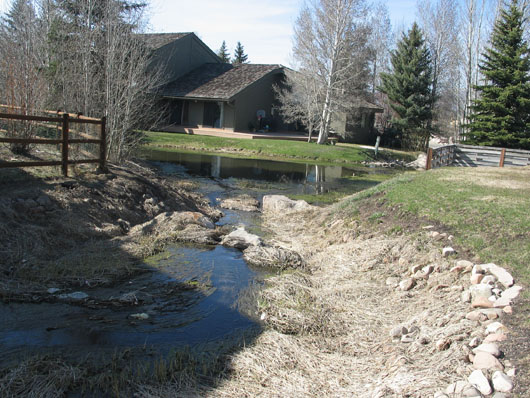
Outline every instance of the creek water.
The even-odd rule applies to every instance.
[[[112,351],[129,348],[148,347],[161,354],[187,346],[234,343],[240,336],[256,334],[259,330],[253,296],[266,270],[251,269],[245,262],[240,251],[220,246],[206,247],[172,245],[161,254],[145,262],[146,273],[108,288],[79,288],[95,302],[93,306],[79,305],[54,300],[37,303],[0,303],[0,353],[5,361],[14,360],[21,355],[37,353],[60,352],[75,356],[86,354],[107,354]],[[230,158],[208,155],[160,152],[151,158],[162,174],[176,175],[198,184],[198,188],[215,206],[223,198],[246,193],[259,199],[264,193],[320,193],[352,182],[344,178],[353,174],[370,174],[378,171],[373,170]],[[217,225],[245,225],[248,231],[260,234],[260,214],[223,209],[225,215]],[[129,300],[129,305],[112,305],[125,297]],[[135,319],[136,314],[147,314],[148,319]]]

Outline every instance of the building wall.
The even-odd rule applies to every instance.
[[[224,106],[224,126],[222,126],[222,127],[230,129],[234,129],[235,127],[235,110],[234,106],[229,103],[225,103]]]
[[[201,101],[196,102],[194,101],[190,101],[189,103],[188,124],[191,126],[200,125],[204,124],[203,123],[204,103]]]
[[[264,110],[266,114],[266,118],[270,120],[272,117],[271,112],[275,99],[272,87],[280,81],[282,73],[268,75],[261,79],[238,94],[235,100],[235,123],[234,127],[236,131],[245,131],[249,130],[249,123],[252,123],[257,129],[258,121],[256,114],[258,110]],[[270,127],[277,130],[277,126]]]
[[[163,81],[168,82],[172,81],[200,66],[206,63],[221,63],[221,61],[204,43],[193,34],[189,34],[162,47],[156,50],[153,55],[153,60],[150,67],[153,71],[158,68],[162,68]]]
[[[360,114],[355,116],[344,113],[335,114],[331,124],[331,130],[335,132],[339,137],[341,141],[345,142],[368,145],[375,145],[376,135],[374,132],[374,121],[375,113],[370,110],[362,110]]]

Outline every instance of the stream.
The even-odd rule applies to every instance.
[[[27,355],[51,353],[74,357],[90,355],[103,357],[118,350],[137,349],[142,351],[141,357],[166,354],[185,347],[203,350],[205,346],[228,347],[241,339],[256,335],[260,329],[255,304],[255,293],[270,270],[253,269],[246,264],[239,250],[219,246],[203,247],[176,244],[168,246],[165,251],[145,262],[146,272],[121,284],[104,288],[79,288],[97,304],[90,306],[62,301],[34,303],[0,303],[0,350],[4,363],[14,362]],[[221,199],[246,193],[260,200],[264,194],[317,194],[347,186],[350,191],[355,191],[355,182],[348,178],[354,175],[375,176],[372,185],[378,184],[377,175],[382,170],[345,168],[338,166],[319,166],[295,163],[227,158],[219,156],[161,152],[150,158],[161,173],[193,181],[214,206],[218,204]],[[218,221],[218,225],[243,225],[251,232],[262,235],[259,213],[223,209],[224,217]],[[117,306],[112,304],[116,299],[129,305]],[[367,188],[365,178],[357,190]]]

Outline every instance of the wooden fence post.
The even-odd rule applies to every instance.
[[[430,170],[432,165],[432,162],[433,152],[432,148],[428,148],[428,152],[426,164],[426,170]]]
[[[500,156],[499,167],[504,167],[504,162],[505,158],[506,150],[505,148],[502,148]]]
[[[100,147],[99,168],[99,172],[105,173],[106,171],[106,118],[104,115],[101,120],[101,124],[100,141],[101,139]]]
[[[64,115],[63,113],[62,132],[62,170],[64,177],[68,177],[68,152],[69,120],[69,116],[66,112]]]

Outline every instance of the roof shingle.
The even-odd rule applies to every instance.
[[[172,42],[190,34],[190,32],[184,32],[180,33],[164,33],[142,34],[137,35],[151,50],[155,50],[164,46]]]
[[[209,63],[202,66],[166,85],[162,88],[159,94],[165,97],[178,98],[200,98],[209,99],[228,100],[247,87],[268,74],[277,70],[279,72],[284,68],[280,65],[248,64],[233,65],[225,63],[217,64]]]

